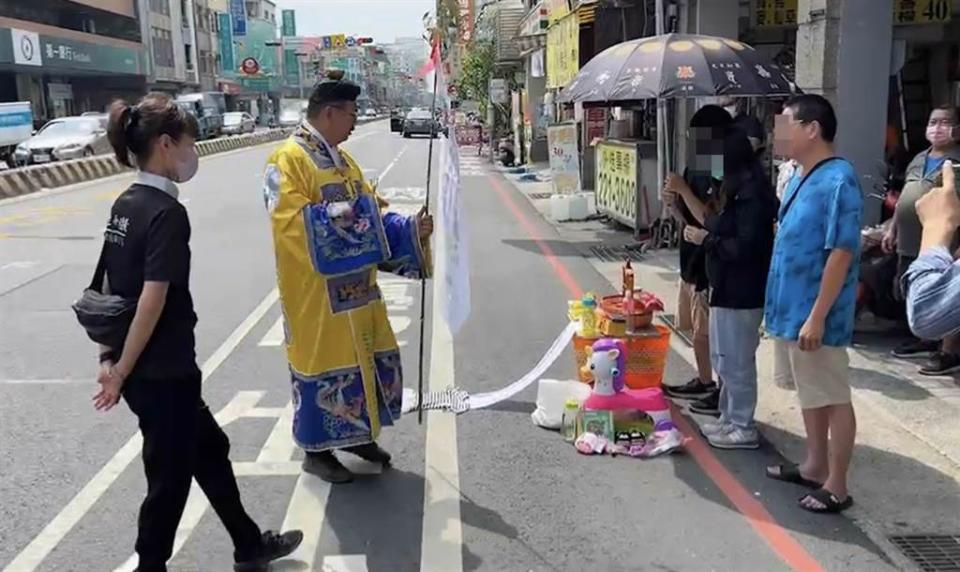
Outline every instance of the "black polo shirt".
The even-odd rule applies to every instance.
[[[196,362],[194,329],[197,321],[189,288],[191,254],[189,244],[191,229],[186,209],[176,198],[176,186],[156,176],[163,189],[137,182],[120,195],[113,205],[105,233],[105,263],[111,293],[130,298],[139,298],[145,281],[168,282],[169,286],[164,308],[154,331],[130,375],[131,378],[156,379],[193,377],[199,372]]]
[[[703,246],[688,242],[681,237],[679,247],[681,279],[686,283],[694,285],[697,291],[702,291],[709,287],[706,269],[706,253]],[[714,197],[714,191],[718,183],[709,176],[693,174],[686,170],[683,177],[697,197],[705,203],[709,203]],[[702,228],[701,224],[695,219],[683,201],[678,199],[679,207],[685,224],[698,228]]]

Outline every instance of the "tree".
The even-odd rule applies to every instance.
[[[481,114],[486,115],[489,103],[489,84],[494,72],[495,62],[495,47],[493,41],[474,39],[466,48],[459,77],[456,84],[460,99],[479,101]]]

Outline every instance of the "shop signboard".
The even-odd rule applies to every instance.
[[[507,87],[506,79],[491,79],[489,85],[489,97],[492,102],[503,105],[508,102],[510,96]]]
[[[245,0],[230,0],[230,13],[232,20],[232,31],[233,35],[238,37],[245,36],[247,31],[247,21],[245,4]]]
[[[558,21],[564,18],[571,13],[571,10],[569,0],[545,0],[548,21],[550,26],[552,26]]]
[[[585,140],[588,144],[597,139],[605,137],[606,133],[606,108],[590,108],[585,110],[585,129],[586,133]]]
[[[282,24],[281,33],[282,37],[292,37],[296,36],[296,29],[295,10],[289,9],[284,9],[282,12]]]
[[[577,13],[572,13],[555,24],[547,32],[547,87],[552,89],[564,87],[574,79],[579,69],[579,22]]]
[[[907,25],[941,23],[950,22],[952,15],[951,0],[893,0],[893,20],[895,25]],[[772,28],[797,25],[798,0],[757,0],[754,15],[754,25],[758,28]]]
[[[610,141],[601,141],[596,147],[596,164],[595,185],[597,206],[599,211],[629,226],[635,226],[637,214],[638,153],[635,145]]]
[[[547,13],[547,9],[542,0],[540,0],[530,11],[521,22],[519,36],[532,36],[546,32],[549,24]]]
[[[894,0],[894,25],[944,23],[950,21],[952,17],[950,0]]]
[[[229,13],[218,13],[219,25],[219,40],[221,72],[235,70],[233,31],[231,16]]]
[[[797,16],[798,0],[757,0],[755,13],[754,24],[756,28],[770,28],[788,26],[793,26],[797,24]]]
[[[573,123],[565,123],[547,127],[547,134],[549,154],[549,160],[554,194],[571,194],[577,192],[580,188],[580,165],[577,138],[577,125]]]

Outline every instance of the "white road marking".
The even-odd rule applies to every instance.
[[[64,538],[138,455],[142,445],[142,438],[139,432],[132,436],[102,468],[14,559],[4,568],[4,572],[32,572]],[[205,362],[202,367],[202,377],[205,382],[236,348],[247,334],[252,330],[278,299],[278,292],[275,288],[264,299],[226,339]]]
[[[301,473],[295,486],[281,530],[299,529],[304,533],[304,539],[300,546],[286,559],[276,562],[272,566],[273,571],[290,570],[312,570],[325,517],[326,507],[331,485],[308,473]]]
[[[96,381],[95,379],[0,379],[0,385],[64,385],[87,384],[91,384],[91,389]]]
[[[40,263],[36,261],[16,261],[14,262],[8,263],[0,267],[0,271],[4,270],[21,269],[26,269],[34,267],[39,265]]]
[[[408,147],[406,144],[400,151],[390,164],[383,170],[377,179],[377,184],[381,183],[387,175],[397,163]]]
[[[367,561],[365,555],[338,555],[334,556],[327,556],[323,558],[322,568],[322,572],[368,572]]]
[[[293,407],[291,403],[283,410],[270,434],[264,444],[257,458],[256,463],[282,462],[291,460],[296,448],[292,435]]]
[[[284,339],[284,331],[283,316],[280,316],[271,328],[263,337],[258,345],[262,347],[277,347],[283,345]]]
[[[421,558],[421,572],[463,572],[462,548],[462,527],[460,509],[458,450],[456,416],[446,412],[426,412],[425,476]],[[446,292],[445,280],[440,279],[433,282],[433,300],[431,352],[428,391],[435,392],[454,385],[454,352],[452,335],[440,311]],[[442,233],[437,233],[435,240],[435,276],[444,277],[445,255],[445,243]],[[442,221],[438,220],[436,226],[442,229]],[[436,217],[442,217],[442,211],[438,210]]]

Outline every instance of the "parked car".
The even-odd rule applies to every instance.
[[[249,133],[255,132],[255,120],[248,113],[242,112],[229,112],[224,115],[223,133],[226,135],[231,135]]]
[[[414,110],[409,113],[404,120],[402,132],[404,138],[408,138],[415,134],[427,135],[433,138],[437,136],[438,130],[438,124],[433,114],[428,111],[422,110]]]
[[[282,109],[279,115],[279,123],[280,127],[288,128],[291,127],[296,127],[301,123],[303,116],[300,110],[293,108]]]
[[[106,134],[104,116],[88,116],[86,117],[67,117],[52,120],[43,126],[33,137],[17,146],[14,155],[15,162],[20,165],[47,163],[52,161],[73,159],[106,153],[111,150]]]
[[[176,103],[181,109],[190,114],[196,119],[199,131],[198,136],[198,140],[203,140],[219,136],[222,129],[222,117],[214,118],[206,113],[200,102],[196,101],[182,101],[178,99]]]
[[[396,108],[391,112],[390,117],[390,132],[402,132],[403,128],[404,118],[404,114],[401,108]]]
[[[367,108],[360,114],[360,118],[369,119],[376,119],[378,116],[377,112],[371,108]]]

